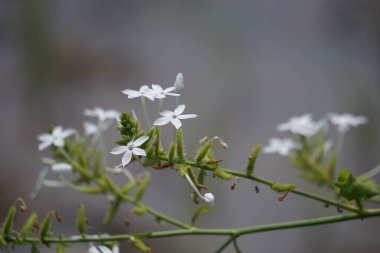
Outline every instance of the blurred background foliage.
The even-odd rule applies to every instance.
[[[278,123],[286,121],[290,116],[311,112],[318,118],[330,112],[349,112],[368,116],[371,124],[352,131],[346,140],[338,168],[349,168],[358,174],[370,169],[380,162],[380,82],[380,2],[368,0],[264,1],[174,1],[26,0],[12,1],[0,0],[0,113],[2,120],[0,126],[0,216],[5,215],[6,210],[18,195],[28,200],[29,209],[42,213],[53,208],[66,218],[63,223],[56,226],[56,233],[70,234],[74,229],[74,215],[79,204],[84,203],[88,210],[93,233],[101,232],[120,233],[160,229],[151,218],[139,218],[130,213],[130,207],[125,206],[111,227],[104,228],[100,224],[107,200],[80,195],[68,189],[45,189],[31,202],[29,196],[41,167],[37,145],[36,135],[43,132],[52,124],[81,128],[83,109],[98,106],[125,111],[135,109],[142,116],[138,101],[130,101],[119,91],[127,88],[136,89],[143,84],[158,83],[165,87],[172,85],[178,72],[184,72],[185,88],[182,99],[188,107],[189,112],[199,114],[199,119],[185,122],[184,131],[188,151],[195,150],[199,139],[205,135],[222,137],[229,145],[229,149],[218,154],[224,160],[223,166],[242,170],[249,152],[255,143],[266,144],[269,138],[276,135],[275,128]],[[335,209],[291,195],[283,202],[278,202],[274,193],[263,187],[257,195],[252,184],[241,180],[235,191],[229,191],[229,183],[217,181],[209,185],[218,198],[213,212],[200,217],[200,225],[214,227],[235,227],[336,213]],[[378,252],[380,245],[378,238],[380,222],[375,219],[370,221],[356,221],[326,226],[253,235],[241,238],[241,247],[247,252]],[[154,171],[151,187],[145,201],[160,210],[185,220],[190,218],[195,208],[189,197],[191,191],[186,183],[171,171]],[[295,170],[278,156],[259,156],[256,173],[275,180],[291,181],[308,190],[324,191],[303,182]],[[221,238],[181,238],[153,240],[149,242],[156,252],[208,252],[221,242]],[[112,129],[109,133],[109,149],[118,133]],[[128,213],[132,224],[128,227],[124,226],[122,220]],[[88,245],[79,245],[70,252],[84,252]],[[153,119],[156,111],[155,105],[149,104]],[[13,252],[28,252],[29,249],[20,247]],[[122,245],[122,252],[131,252],[127,245]],[[166,129],[167,139],[172,137],[170,129]],[[136,167],[131,170],[137,174],[141,168]]]

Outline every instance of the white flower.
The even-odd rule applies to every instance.
[[[83,125],[85,131],[85,135],[90,135],[98,133],[100,131],[104,131],[108,129],[112,124],[113,120],[115,119],[117,120],[120,114],[120,112],[110,109],[112,110],[105,110],[101,108],[97,107],[96,107],[92,110],[88,109],[84,110],[84,115],[91,117],[97,117],[98,119],[98,123],[96,124],[86,121]]]
[[[154,125],[164,125],[170,122],[178,129],[182,126],[180,119],[183,119],[194,118],[198,116],[195,114],[190,114],[180,115],[184,112],[185,108],[185,105],[178,105],[174,111],[175,112],[167,110],[161,112],[160,115],[163,116],[155,120]]]
[[[142,136],[135,140],[130,141],[126,146],[120,146],[113,148],[111,152],[110,153],[115,155],[119,154],[124,153],[123,157],[122,158],[122,165],[123,167],[129,163],[132,159],[132,155],[145,156],[146,156],[146,151],[140,148],[137,148],[149,139],[150,138],[146,136]]]
[[[361,116],[355,116],[351,114],[346,113],[344,114],[340,114],[330,113],[328,117],[333,125],[337,126],[339,132],[345,132],[351,127],[356,127],[360,125],[366,124],[368,121],[367,117]]]
[[[153,94],[152,95],[152,90],[146,85],[144,85],[140,87],[139,91],[127,89],[122,91],[122,93],[127,94],[129,99],[140,97],[145,97],[152,101],[154,101],[155,98]]]
[[[53,145],[57,147],[63,147],[64,145],[64,139],[68,137],[76,132],[74,129],[69,129],[63,130],[62,126],[58,126],[53,129],[52,134],[48,133],[41,134],[38,136],[38,140],[42,142],[39,144],[38,148],[40,151],[50,146],[51,145]]]
[[[264,146],[263,153],[278,153],[283,156],[288,156],[292,150],[293,150],[301,148],[300,144],[293,141],[294,140],[288,139],[281,139],[273,138],[269,140],[269,145],[265,147]]]
[[[184,87],[184,82],[183,75],[182,73],[178,73],[176,77],[176,79],[173,85],[175,88],[176,92],[177,92],[181,91]]]
[[[53,172],[59,172],[57,173],[64,172],[71,172],[72,170],[72,166],[70,164],[66,163],[56,163],[52,165],[51,168]]]
[[[324,127],[326,123],[324,121],[320,121],[316,122],[312,120],[312,118],[311,114],[306,114],[304,115],[290,118],[288,122],[278,125],[277,130],[280,131],[290,131],[294,133],[295,134],[297,134],[305,136],[312,136],[318,132]]]
[[[160,85],[156,84],[152,84],[152,93],[154,97],[158,99],[162,99],[166,97],[167,96],[179,96],[181,95],[174,93],[170,93],[177,88],[173,87],[166,88],[165,91]]]
[[[112,109],[110,110],[105,110],[99,107],[95,107],[93,110],[87,109],[84,110],[84,115],[92,117],[97,117],[100,121],[104,121],[108,119],[116,119],[119,115],[120,113],[117,111]]]
[[[195,192],[196,192],[199,197],[207,203],[208,203],[212,206],[214,205],[215,201],[215,196],[211,193],[205,193],[203,196],[200,192],[197,187],[196,187],[188,174],[185,174],[186,179],[187,179],[194,191]]]
[[[113,245],[112,250],[105,246],[101,245],[91,245],[87,252],[88,253],[119,253],[119,249],[118,245]]]

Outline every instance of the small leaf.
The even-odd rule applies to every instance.
[[[172,165],[174,164],[175,153],[176,149],[176,145],[173,143],[171,143],[169,148],[168,159],[169,164]]]
[[[151,175],[149,173],[145,173],[142,180],[141,181],[136,190],[135,197],[135,201],[140,201],[142,198],[146,190],[151,179]]]
[[[127,182],[121,189],[122,193],[124,194],[128,194],[133,188],[136,184],[136,183],[135,179],[134,181]]]
[[[0,236],[0,249],[6,246],[7,243],[6,242],[2,236]]]
[[[278,192],[287,192],[291,191],[295,189],[295,185],[291,183],[281,183],[275,182],[271,185],[271,189],[272,189]]]
[[[206,156],[212,144],[212,140],[209,140],[207,141],[199,148],[195,157],[196,162],[200,162],[203,161],[203,160]]]
[[[85,237],[87,231],[86,226],[86,213],[85,208],[83,204],[80,204],[79,208],[77,212],[76,219],[76,226],[78,230],[83,237]]]
[[[58,243],[56,247],[56,253],[65,253],[65,251],[67,247],[66,245],[62,243]]]
[[[92,185],[94,186],[77,186],[76,189],[81,192],[91,194],[95,194],[104,193],[105,191],[101,187],[97,185]]]
[[[254,171],[255,163],[256,161],[261,148],[261,146],[260,144],[256,144],[253,148],[248,158],[248,160],[246,170],[247,175],[252,175]]]
[[[146,214],[148,210],[147,206],[140,204],[142,205],[137,206],[132,210],[136,215],[141,216],[145,215]]]
[[[110,179],[108,175],[104,174],[103,177],[104,182],[107,187],[114,195],[120,196],[124,195],[122,193],[116,184]]]
[[[40,233],[40,237],[41,241],[42,241],[46,238],[50,236],[50,229],[52,221],[52,219],[54,215],[54,211],[51,211],[47,213],[41,224]]]
[[[4,220],[2,227],[2,236],[5,236],[12,232],[13,228],[14,221],[16,214],[16,208],[15,206],[11,206],[9,209],[7,214]]]
[[[136,237],[132,236],[131,235],[130,240],[133,244],[135,248],[143,252],[148,253],[152,252],[150,247],[149,247],[142,241]]]
[[[110,202],[110,206],[105,215],[103,219],[103,224],[107,225],[110,224],[110,223],[116,214],[120,207],[121,201],[120,199],[116,199],[115,201]]]
[[[228,180],[232,178],[233,176],[233,175],[226,171],[222,169],[218,169],[220,168],[214,170],[214,175],[223,180]]]
[[[37,220],[37,215],[36,213],[32,213],[27,220],[23,225],[20,231],[21,236],[25,237],[29,236],[30,232],[32,231],[33,227]]]
[[[200,206],[199,206],[197,210],[196,210],[192,216],[191,221],[191,225],[193,226],[198,218],[200,218],[198,217],[204,213],[209,212],[211,209],[209,205],[202,205]]]
[[[178,159],[179,158],[182,162],[185,158],[185,154],[183,141],[182,130],[181,128],[176,130],[176,147]]]

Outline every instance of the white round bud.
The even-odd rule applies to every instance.
[[[211,193],[205,193],[203,199],[203,200],[211,205],[214,205],[215,198],[213,194]]]

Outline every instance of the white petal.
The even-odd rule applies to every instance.
[[[141,93],[149,91],[150,89],[148,85],[142,85],[139,90],[140,92]]]
[[[38,149],[40,151],[48,147],[53,143],[52,140],[48,142],[43,142],[39,144]]]
[[[144,150],[140,148],[134,148],[132,151],[133,154],[135,155],[142,156],[146,156],[146,154],[145,150]]]
[[[146,93],[142,94],[142,95],[152,101],[154,101],[155,97],[150,93]]]
[[[119,246],[115,244],[114,246],[113,244],[112,251],[114,253],[119,253]]]
[[[50,134],[44,133],[46,134],[41,134],[37,136],[39,137],[37,137],[39,141],[45,142],[53,140],[54,137]]]
[[[39,173],[38,178],[36,184],[33,190],[30,195],[31,198],[34,199],[40,190],[43,184],[43,182],[47,175],[49,171],[49,169],[47,168],[45,168]]]
[[[96,133],[98,129],[98,126],[94,124],[91,122],[84,122],[83,125],[85,131],[85,135],[90,135]]]
[[[175,114],[173,112],[168,110],[163,110],[165,111],[160,112],[160,115],[166,117],[170,117],[170,118]]]
[[[207,203],[209,203],[212,207],[214,204],[215,200],[215,196],[211,193],[205,193],[202,199]]]
[[[181,121],[177,118],[173,119],[172,118],[171,123],[177,128],[175,129],[179,129],[182,125]]]
[[[70,164],[66,163],[56,163],[51,166],[53,172],[71,172],[72,170],[72,166]]]
[[[109,248],[105,246],[100,245],[98,246],[92,246],[88,249],[87,253],[112,253],[112,252]]]
[[[86,109],[85,109],[83,113],[85,116],[96,117],[97,117],[96,112],[94,110]]]
[[[68,128],[70,129],[66,129],[61,133],[60,137],[62,138],[66,138],[68,137],[76,132],[76,130],[74,129]]]
[[[127,151],[128,150],[127,146],[116,146],[118,147],[114,147],[111,151],[110,153],[112,154],[116,154],[115,155],[123,153]]]
[[[166,93],[165,94],[165,95],[170,96],[180,96],[180,94],[172,93],[168,93],[170,92]]]
[[[152,84],[152,88],[155,92],[156,91],[162,92],[163,90],[163,89],[160,85],[156,84]]]
[[[140,137],[133,142],[133,146],[136,147],[140,146],[142,144],[148,140],[150,138],[147,136],[142,136]]]
[[[168,93],[175,90],[177,88],[173,87],[169,87],[165,89],[164,92],[164,93]]]
[[[63,147],[64,145],[64,139],[58,138],[60,139],[56,139],[53,143],[56,147]]]
[[[177,115],[179,115],[183,113],[185,109],[185,105],[183,104],[178,106],[177,106],[175,110],[174,109],[174,114]]]
[[[125,94],[129,96],[128,97],[129,99],[131,95],[133,97],[137,97],[141,96],[141,93],[139,91],[127,89],[125,90],[124,90],[121,92]]]
[[[164,125],[170,122],[171,120],[171,118],[167,117],[161,117],[157,119],[156,119],[153,124],[154,125]]]
[[[58,136],[62,133],[62,129],[63,130],[61,126],[58,126],[54,128],[52,132],[52,135],[54,136]]]
[[[132,157],[132,153],[129,149],[127,152],[126,151],[122,158],[122,163],[123,167],[129,163],[131,161]]]
[[[178,115],[177,118],[180,119],[186,119],[198,117],[197,116],[196,114],[186,114],[184,115]]]

